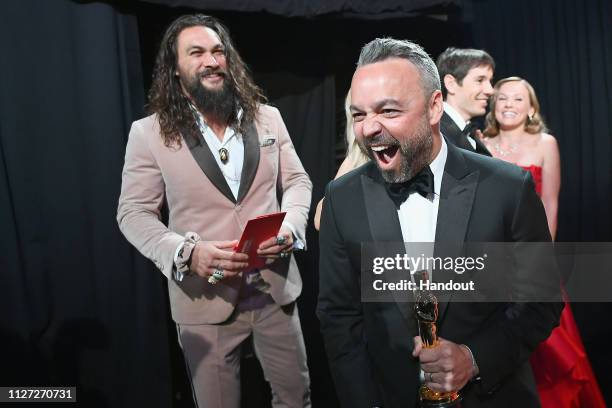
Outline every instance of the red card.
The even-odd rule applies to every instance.
[[[248,221],[244,229],[238,245],[235,247],[235,251],[249,254],[249,268],[262,268],[265,264],[266,259],[257,256],[257,250],[261,243],[273,237],[276,237],[278,233],[287,212],[278,212],[257,217]]]

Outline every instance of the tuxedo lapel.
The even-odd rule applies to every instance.
[[[492,155],[485,145],[478,139],[480,138],[475,138],[476,146],[476,152],[484,155],[492,157]]]
[[[370,164],[371,171],[362,175],[361,178],[368,223],[372,238],[373,245],[381,245],[381,255],[386,256],[395,256],[399,250],[405,251],[403,248],[403,238],[396,207],[386,191],[382,177],[374,164]],[[413,310],[412,294],[400,293],[403,291],[391,291],[399,311],[406,321],[409,329],[414,331],[415,323],[415,318]],[[380,277],[385,278],[384,274]]]
[[[202,136],[201,136],[196,139],[192,137],[184,137],[185,142],[189,148],[190,152],[197,163],[204,173],[212,183],[226,198],[235,203],[236,201],[227,182],[214,158],[210,149]]]
[[[491,154],[478,137],[473,137],[477,147],[474,149],[468,139],[463,133],[463,132],[446,112],[444,112],[440,124],[442,133],[446,138],[449,141],[458,147],[481,154],[489,156],[493,156]]]
[[[447,143],[448,153],[442,180],[436,231],[436,242],[446,241],[449,242],[464,241],[466,235],[468,223],[478,182],[479,171],[470,171],[467,167],[463,154],[455,147]]]
[[[403,242],[403,238],[395,205],[387,193],[382,176],[378,175],[379,170],[374,165],[370,174],[362,174],[361,179],[369,225],[372,236],[374,242]]]
[[[463,154],[459,149],[447,143],[448,153],[442,180],[436,230],[436,243],[445,243],[457,244],[456,248],[460,248],[465,240],[479,177],[479,171],[470,171],[467,167]],[[441,321],[453,291],[443,291],[439,298],[439,319]],[[436,254],[436,256],[444,256],[452,254]],[[451,245],[444,245],[445,250]]]
[[[442,133],[447,139],[449,141],[456,146],[470,151],[475,151],[471,144],[469,142],[467,138],[448,114],[445,111],[442,116],[440,124]]]
[[[244,150],[244,160],[238,194],[237,202],[241,202],[248,191],[255,177],[259,163],[260,157],[260,150],[258,133],[254,124],[252,123],[247,129],[247,130],[243,136]]]

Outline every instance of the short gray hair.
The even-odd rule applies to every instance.
[[[405,59],[414,65],[419,71],[423,90],[427,98],[437,90],[441,90],[441,84],[436,64],[421,46],[413,42],[406,40],[401,40],[390,38],[378,38],[368,43],[362,48],[357,65],[359,67],[392,58],[400,58]]]

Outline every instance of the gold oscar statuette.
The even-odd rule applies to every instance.
[[[438,340],[436,322],[438,315],[438,302],[436,297],[430,292],[422,291],[416,296],[415,307],[415,314],[418,322],[419,334],[423,344],[423,348],[433,348],[438,346]],[[438,392],[431,390],[424,382],[420,387],[419,392],[420,406],[423,408],[445,408],[449,407],[460,408],[461,396],[458,391],[444,392]]]

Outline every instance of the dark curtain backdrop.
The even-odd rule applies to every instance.
[[[612,241],[612,103],[612,6],[609,0],[536,0],[473,0],[465,9],[475,47],[487,49],[496,59],[497,67],[495,75],[497,79],[514,75],[524,77],[534,86],[550,131],[557,139],[561,155],[562,177],[558,224],[558,240],[563,241]],[[609,323],[612,305],[608,303],[575,303],[572,307],[588,354],[606,401],[612,401],[612,351],[609,346],[612,329]],[[610,271],[611,265],[600,265]]]
[[[169,357],[166,322],[168,310],[162,276],[124,240],[117,227],[115,217],[126,139],[131,122],[142,114],[143,92],[136,17],[124,15],[106,4],[79,4],[62,0],[28,0],[2,3],[0,83],[0,267],[3,285],[0,298],[1,386],[36,385],[77,386],[77,399],[83,407],[131,406],[166,407],[171,405]]]
[[[612,235],[612,91],[612,7],[609,0],[574,1],[570,0],[518,0],[514,1],[492,0],[473,0],[470,7],[466,9],[472,28],[474,46],[487,49],[497,61],[496,79],[516,75],[526,78],[536,89],[543,113],[552,133],[558,140],[561,155],[562,173],[558,239],[562,241],[612,241]]]
[[[249,0],[236,0],[229,2],[225,0],[143,0],[149,2],[174,7],[187,7],[200,10],[219,11],[264,12],[289,17],[314,17],[332,13],[346,15],[370,16],[374,18],[380,18],[384,16],[396,17],[414,15],[416,10],[430,8],[434,6],[460,2],[462,0],[386,0],[382,1],[358,0],[262,0],[255,1]]]
[[[166,24],[203,2],[152,0],[148,2],[44,0],[13,0],[3,3],[0,35],[5,57],[0,62],[0,268],[5,289],[0,304],[0,330],[3,364],[1,385],[78,385],[77,398],[86,406],[192,406],[183,363],[169,314],[164,276],[127,243],[116,227],[115,216],[126,139],[131,122],[143,116],[143,92],[149,88],[153,60]],[[272,103],[280,109],[302,161],[314,184],[313,209],[336,170],[336,151],[342,152],[343,102],[361,45],[378,36],[409,38],[422,44],[434,58],[448,45],[488,48],[498,62],[497,77],[519,74],[530,80],[537,89],[547,121],[559,142],[564,167],[559,234],[563,240],[612,240],[610,143],[610,5],[603,0],[519,2],[470,0],[459,2],[433,2],[428,16],[405,17],[411,2],[322,1],[327,8],[342,5],[344,11],[312,13],[314,2],[295,1],[282,15],[234,11],[241,4],[252,10],[287,6],[287,2],[207,2],[211,11],[228,25],[239,50]],[[309,361],[315,407],[337,407],[314,311],[318,281],[318,236],[311,226],[308,232],[309,251],[297,256],[305,285],[299,304]],[[576,305],[587,348],[604,388],[612,389],[609,367],[607,305]],[[266,388],[254,358],[245,358],[243,390],[250,395],[244,406],[250,408],[270,406]],[[178,9],[153,3],[181,5]]]

